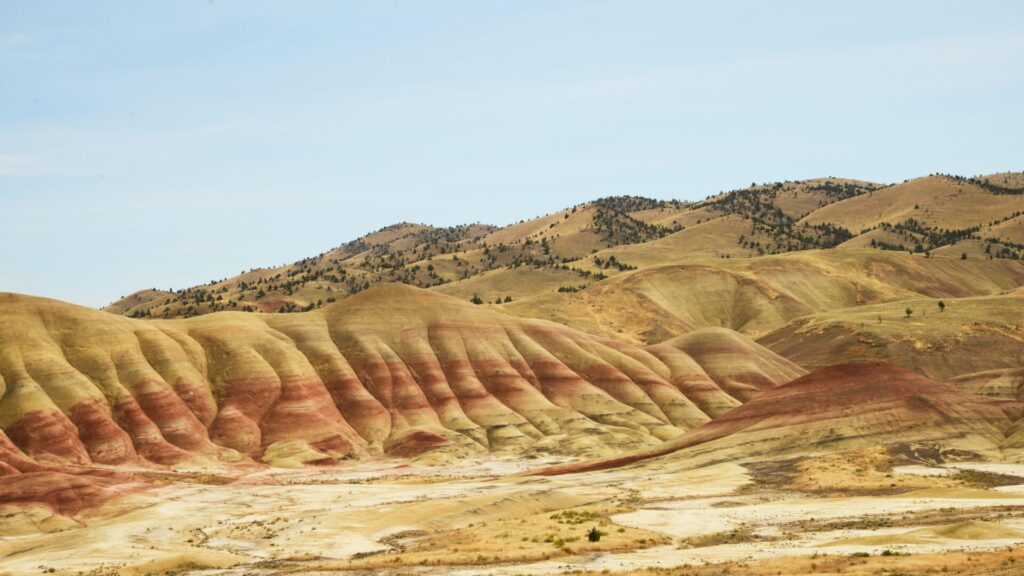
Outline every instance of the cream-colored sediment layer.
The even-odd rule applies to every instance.
[[[871,553],[887,550],[916,553],[963,549],[983,550],[1024,543],[1024,519],[943,521],[943,514],[1024,507],[1024,495],[960,488],[921,490],[892,496],[814,497],[753,490],[743,466],[724,463],[697,469],[669,460],[646,466],[560,477],[494,477],[522,472],[527,465],[549,465],[552,461],[490,459],[466,461],[452,467],[432,468],[378,461],[357,463],[341,469],[276,470],[253,473],[230,485],[175,483],[153,489],[113,508],[96,511],[79,526],[52,533],[11,536],[0,539],[0,566],[9,574],[35,574],[46,568],[68,575],[104,567],[120,575],[176,570],[206,574],[274,574],[281,570],[357,569],[363,561],[378,574],[404,573],[418,565],[401,554],[416,554],[418,538],[469,528],[492,547],[481,562],[429,566],[431,574],[544,574],[575,570],[620,571],[793,555]],[[608,540],[627,530],[632,543],[622,549],[589,551],[584,534],[597,519],[560,527],[578,536],[570,554],[545,543],[554,558],[511,563],[499,559],[522,544],[519,535],[532,535],[533,524],[570,510],[586,510],[613,504],[630,508],[600,525]],[[829,523],[934,512],[933,524],[843,529],[829,528]],[[756,536],[732,543],[720,536],[737,530]],[[455,559],[461,542],[445,541]],[[506,531],[508,525],[521,526],[519,534]],[[810,518],[819,525],[800,527]]]

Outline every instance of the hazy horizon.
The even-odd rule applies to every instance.
[[[141,288],[179,288],[307,257],[394,222],[409,221],[444,226],[473,222],[503,225],[611,194],[692,200],[761,182],[834,176],[890,183],[938,172],[971,175],[1022,169],[1019,58],[1024,53],[1023,6],[1010,2],[867,2],[845,7],[808,2],[592,2],[483,4],[462,1],[355,4],[209,1],[168,4],[5,3],[0,26],[0,212],[0,291],[23,292],[99,307]]]

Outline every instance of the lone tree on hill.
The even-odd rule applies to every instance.
[[[938,303],[938,306],[940,310],[940,312],[943,312],[944,311],[946,306],[944,302],[945,301],[940,300]]]
[[[912,316],[913,312],[913,310],[909,307],[905,309],[906,318],[910,318]]]
[[[591,542],[599,542],[601,538],[602,534],[595,526],[588,533],[588,540]]]

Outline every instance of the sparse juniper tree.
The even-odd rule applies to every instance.
[[[474,304],[478,305],[483,304],[483,301],[476,292],[475,294],[474,292],[473,296],[470,301]]]
[[[910,318],[912,316],[913,312],[913,310],[909,307],[905,309],[906,318]]]
[[[945,301],[940,300],[938,303],[938,306],[940,310],[940,312],[943,312],[944,311],[946,306],[944,302]]]
[[[596,542],[600,541],[602,534],[595,526],[588,533],[588,540],[591,542]]]
[[[967,258],[967,256],[965,252],[962,252],[960,259],[962,260],[966,260]]]

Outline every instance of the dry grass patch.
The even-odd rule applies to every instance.
[[[1024,551],[1012,547],[1000,550],[984,552],[957,551],[941,553],[907,555],[891,553],[886,555],[868,555],[860,553],[851,555],[837,555],[819,554],[797,557],[779,557],[757,561],[740,561],[717,563],[704,566],[683,566],[629,571],[630,576],[801,576],[810,574],[834,576],[907,576],[930,575],[992,575],[1007,576],[1024,574]],[[610,572],[574,571],[575,576],[604,576]]]
[[[896,463],[884,447],[878,446],[856,451],[809,458],[801,461],[797,466],[799,472],[790,488],[797,490],[806,491],[829,496],[887,494],[917,489],[952,486],[958,485],[942,477],[928,477],[894,473],[892,469]]]
[[[608,517],[631,509],[621,506],[595,506],[591,505],[515,518],[476,523],[463,528],[426,533],[418,532],[395,538],[388,542],[394,549],[390,552],[363,556],[344,563],[332,563],[316,566],[304,565],[301,570],[360,570],[420,566],[435,566],[486,565],[536,561],[585,553],[629,551],[669,543],[670,539],[657,533],[616,525]],[[595,527],[601,534],[599,541],[590,541],[587,534]]]
[[[945,487],[989,487],[1024,483],[1024,479],[1006,475],[968,470],[946,476],[928,476],[894,473],[893,468],[901,463],[900,458],[892,453],[891,449],[883,446],[876,446],[865,449],[818,456],[754,463],[748,465],[757,487],[803,492],[828,497],[895,494],[912,490]]]
[[[951,479],[969,487],[982,488],[991,488],[1004,486],[1024,484],[1024,478],[1017,476],[985,471],[969,469],[961,469],[950,476]]]
[[[789,533],[823,532],[837,530],[874,530],[883,528],[929,526],[967,522],[976,520],[996,522],[1011,519],[1024,518],[1024,505],[1007,505],[981,508],[943,508],[896,514],[877,514],[837,520],[808,520],[780,525],[780,530]]]
[[[750,527],[743,526],[732,530],[712,533],[684,539],[679,542],[679,548],[699,548],[719,545],[744,543],[764,540],[768,538],[758,534]]]

